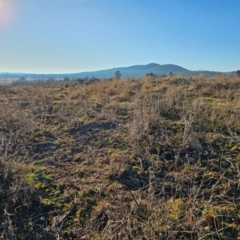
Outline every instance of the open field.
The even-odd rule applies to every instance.
[[[140,80],[118,81],[101,81],[89,84],[81,84],[77,82],[61,82],[42,84],[31,86],[0,86],[0,239],[58,239],[188,239],[240,239],[240,79],[236,77],[218,77],[214,78],[196,77],[184,78],[174,76],[162,78],[147,78]]]

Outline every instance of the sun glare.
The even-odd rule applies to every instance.
[[[3,7],[5,1],[4,0],[0,0],[0,13],[1,11],[1,10]]]
[[[14,18],[14,2],[10,0],[0,0],[0,28],[6,28],[10,26],[13,22]]]

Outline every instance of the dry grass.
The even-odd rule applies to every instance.
[[[0,86],[0,238],[5,239],[240,239],[240,78],[228,77],[205,78],[201,76],[185,78],[178,76],[171,77],[123,81],[101,81],[89,84],[81,84],[77,82],[40,84],[35,86]]]

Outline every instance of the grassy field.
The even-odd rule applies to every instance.
[[[71,81],[40,84],[33,86],[0,86],[0,239],[134,239],[225,239],[240,239],[240,77],[218,77],[214,78],[196,77],[185,78],[173,76],[162,78],[146,78],[141,80],[111,81],[101,81],[89,84]]]

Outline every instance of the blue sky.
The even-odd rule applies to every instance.
[[[97,70],[140,64],[156,63],[163,64],[176,64],[191,70],[235,71],[240,68],[240,33],[239,29],[240,19],[240,0],[202,0],[198,1],[188,0],[50,0],[0,0],[0,72],[60,73],[66,73]]]

